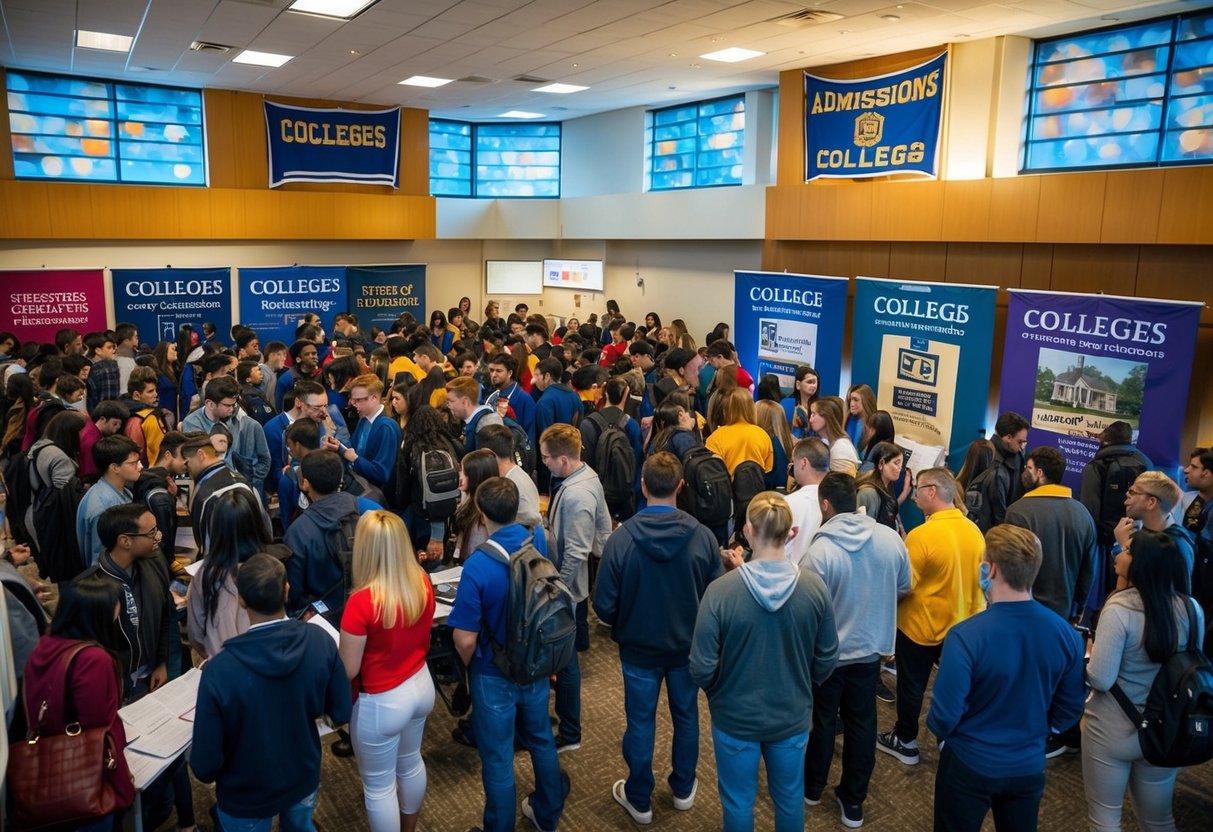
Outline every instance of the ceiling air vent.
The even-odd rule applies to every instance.
[[[522,83],[544,85],[551,83],[551,79],[543,78],[531,75],[523,75],[515,76],[512,80]]]
[[[843,19],[843,15],[819,10],[802,9],[797,11],[771,19],[769,22],[790,28],[798,28],[832,22]]]
[[[470,75],[457,79],[458,82],[476,84],[488,84],[497,83],[497,79],[490,78],[485,76],[475,75]]]
[[[223,54],[231,51],[232,47],[216,43],[200,41],[193,41],[190,46],[191,51],[203,53],[212,53]]]

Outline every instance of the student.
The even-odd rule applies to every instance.
[[[90,566],[98,561],[103,545],[98,535],[98,522],[107,508],[133,502],[133,495],[130,488],[139,478],[142,468],[137,445],[125,435],[114,435],[102,438],[93,449],[93,456],[102,475],[95,485],[87,491],[77,510],[76,523],[77,538],[85,565]]]
[[[820,383],[819,375],[812,367],[805,365],[798,365],[795,372],[792,393],[781,401],[794,439],[799,439],[812,434],[808,425],[811,404],[818,398]]]
[[[463,436],[466,453],[479,449],[479,431],[491,425],[504,425],[502,418],[491,406],[478,404],[479,386],[474,379],[461,376],[447,382],[448,408],[453,416],[464,423]]]
[[[731,476],[742,462],[749,461],[757,463],[765,473],[774,469],[774,457],[772,437],[757,425],[754,401],[747,391],[738,387],[729,391],[724,401],[724,412],[723,423],[710,434],[705,443],[707,448],[723,458]]]
[[[871,387],[866,384],[853,384],[848,391],[846,400],[847,412],[845,427],[847,433],[856,448],[866,446],[866,438],[869,432],[869,421],[871,417],[878,409],[875,395]]]
[[[265,553],[253,555],[236,574],[240,605],[247,610],[250,622],[248,631],[227,641],[222,652],[203,667],[195,711],[190,766],[201,783],[216,783],[217,815],[224,830],[268,830],[276,815],[283,832],[302,832],[313,829],[312,817],[320,781],[321,749],[315,721],[325,715],[335,724],[347,723],[351,710],[350,685],[333,640],[318,627],[286,617],[284,607],[287,591],[286,571],[281,562]]]
[[[99,403],[92,411],[90,421],[82,428],[80,436],[80,476],[96,478],[101,472],[93,456],[93,448],[100,439],[118,434],[129,415],[128,409],[118,400],[106,400]]]
[[[810,409],[809,428],[830,448],[831,470],[856,475],[860,461],[855,447],[844,428],[842,409],[838,399],[831,397],[826,397],[813,402]]]
[[[401,435],[398,423],[385,413],[382,402],[383,384],[374,374],[364,374],[355,378],[350,387],[349,402],[359,415],[349,447],[343,446],[335,436],[325,435],[324,448],[339,453],[355,472],[380,489],[385,488],[392,474],[401,442]]]
[[[515,419],[531,437],[533,442],[536,437],[535,402],[517,381],[518,363],[511,355],[503,352],[494,355],[489,362],[490,381],[495,390],[486,397],[485,404],[492,409],[497,409],[499,400],[504,399],[515,415]]]

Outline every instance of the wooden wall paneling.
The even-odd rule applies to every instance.
[[[999,291],[996,305],[991,357],[990,382],[987,394],[987,413],[993,413],[995,420],[1000,413],[999,400],[1001,385],[1001,374],[1004,362],[1006,337],[1009,308],[1008,304],[1009,296],[1005,291]],[[987,437],[994,432],[994,422],[985,426],[985,436]],[[973,439],[979,438],[975,435]]]
[[[1050,289],[1054,291],[1132,296],[1135,289],[1140,247],[1132,245],[1067,245],[1057,244],[1054,250]]]
[[[945,280],[952,283],[961,283],[995,285],[1001,288],[1019,287],[1023,265],[1023,244],[986,244],[949,242],[946,247]]]
[[[210,188],[209,192],[210,198],[211,236],[215,239],[236,239],[246,237],[246,212],[245,197],[248,192],[240,189],[224,189]]]
[[[1055,246],[1051,244],[1024,244],[1022,258],[1022,266],[1018,288],[1045,290],[1050,289],[1052,278],[1053,258]]]
[[[90,239],[94,237],[94,227],[91,196],[88,185],[73,183],[47,183],[49,214],[49,225],[46,236],[64,239]]]
[[[292,199],[302,195],[287,192],[243,189],[245,216],[243,232],[240,236],[244,239],[299,239],[307,236],[307,230],[304,226],[304,219],[293,210]],[[288,222],[281,222],[282,217],[288,218]]]
[[[0,182],[0,237],[15,239],[47,237],[51,226],[50,197],[51,184],[39,182],[19,182],[11,181]]]
[[[120,187],[105,185],[86,186],[91,199],[91,210],[93,217],[93,237],[103,239],[139,238],[162,239],[177,239],[181,237],[177,193],[181,189],[169,187]]]
[[[807,185],[802,193],[800,218],[801,238],[823,240],[868,240],[874,237],[872,221],[872,190],[867,182],[859,185],[847,184],[819,184]]]
[[[235,92],[232,100],[233,118],[233,143],[232,150],[235,178],[235,187],[251,189],[268,189],[267,131],[264,113],[263,98],[259,93]]]
[[[870,184],[872,195],[872,236],[879,239],[917,241],[936,241],[941,239],[944,198],[944,190],[940,182],[897,182],[881,181]]]
[[[401,138],[399,160],[399,194],[429,196],[429,111],[412,108],[401,108]]]
[[[1162,202],[1159,214],[1158,243],[1213,243],[1213,166],[1196,167],[1170,168],[1165,170]]]
[[[989,179],[973,180],[952,180],[943,182],[943,197],[941,238],[948,241],[977,242],[989,239],[991,221],[990,213],[993,190],[993,180]]]
[[[211,189],[195,188],[181,188],[176,190],[178,225],[178,239],[182,238],[187,230],[197,239],[210,239],[213,235],[213,221],[211,208],[212,202]]]
[[[234,150],[236,145],[234,103],[237,93],[227,90],[205,89],[203,95],[207,144],[207,157],[209,186],[213,188],[230,188],[238,186]]]
[[[1207,447],[1213,443],[1213,384],[1204,383],[1203,374],[1195,373],[1189,388],[1188,402],[1185,411],[1184,426],[1181,436],[1181,464],[1186,464],[1188,460],[1187,454],[1195,447]],[[1207,368],[1213,365],[1213,328],[1202,326],[1198,331],[1193,363],[1193,368]]]
[[[805,188],[794,186],[786,187],[775,186],[766,188],[765,197],[765,230],[764,234],[767,239],[797,239],[802,235],[801,216],[801,198]]]
[[[996,242],[1033,242],[1037,240],[1037,225],[1040,208],[1042,176],[991,179],[988,240]]]
[[[1213,246],[1141,246],[1134,295],[1149,298],[1199,301],[1206,304],[1202,317],[1202,324],[1213,325],[1213,310],[1209,306],[1213,301],[1213,273]]]
[[[797,69],[781,72],[779,82],[779,114],[777,130],[777,186],[803,185],[805,173],[804,164],[804,70]]]
[[[1042,176],[1036,234],[1035,240],[1068,243],[1095,243],[1101,240],[1102,215],[1107,175],[1104,171],[1060,176]]]
[[[925,242],[893,242],[890,246],[889,269],[888,273],[890,278],[903,280],[944,281],[946,272],[947,245],[943,243]]]
[[[1164,171],[1158,169],[1142,170],[1108,171],[1106,178],[1100,240],[1109,243],[1154,243],[1157,239],[1158,225],[1162,199],[1164,179]]]

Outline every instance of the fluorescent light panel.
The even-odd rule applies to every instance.
[[[447,79],[418,75],[414,75],[397,83],[400,85],[405,85],[432,88],[436,88],[451,83],[453,79]]]
[[[252,50],[245,50],[231,60],[235,63],[278,68],[290,60],[295,56],[263,52]]]
[[[512,110],[501,114],[497,117],[502,118],[531,119],[543,118],[545,114],[522,111]]]
[[[291,11],[345,19],[350,19],[379,0],[296,0],[287,9]]]
[[[762,56],[767,53],[736,47],[732,47],[698,56],[703,59],[729,63],[735,63]]]
[[[589,87],[562,83],[554,83],[534,89],[531,91],[538,92],[560,94],[568,94],[583,91],[589,89]]]
[[[107,33],[84,30],[76,30],[76,47],[117,52],[129,53],[133,42],[133,37]]]

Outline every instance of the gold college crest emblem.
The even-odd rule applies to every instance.
[[[883,136],[883,126],[885,118],[882,114],[875,112],[866,112],[856,117],[854,128],[854,145],[861,147],[870,147],[879,144]]]

